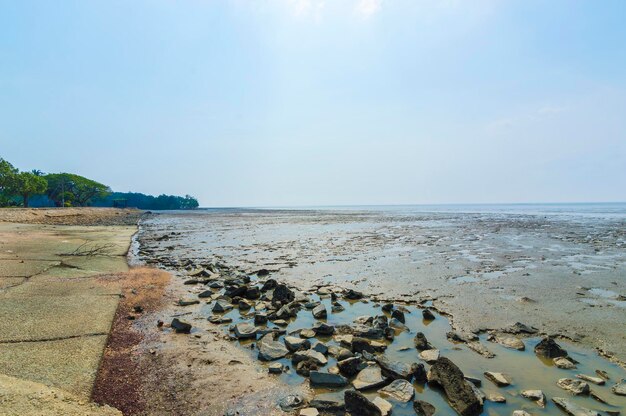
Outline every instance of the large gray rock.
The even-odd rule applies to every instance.
[[[439,350],[435,349],[430,349],[428,350],[424,350],[419,353],[419,358],[425,361],[430,364],[434,363],[435,362],[439,359],[440,355],[440,354]]]
[[[498,386],[501,387],[507,386],[511,384],[510,380],[503,374],[498,372],[493,372],[487,371],[489,372],[484,372],[485,377],[491,381]]]
[[[376,365],[370,365],[359,372],[356,377],[352,382],[352,384],[356,390],[366,390],[381,387],[389,383],[391,379],[383,376],[380,368]]]
[[[318,365],[322,366],[326,365],[328,361],[325,356],[317,351],[309,349],[305,351],[299,351],[293,354],[292,360],[294,363],[298,363],[302,361],[312,361]]]
[[[313,308],[312,313],[315,319],[326,319],[327,317],[327,312],[326,307],[322,304],[320,304]]]
[[[335,327],[324,322],[317,322],[312,328],[315,333],[315,334],[325,336],[323,335],[329,336],[333,334],[335,330]]]
[[[285,336],[284,341],[285,345],[289,351],[294,352],[303,349],[310,349],[310,342],[309,340],[291,336]]]
[[[282,284],[277,284],[273,292],[272,299],[272,304],[276,306],[285,305],[295,300],[295,296],[294,292],[289,289],[286,285]]]
[[[576,404],[565,398],[553,397],[552,401],[567,414],[573,416],[601,416],[598,412],[585,408]]]
[[[546,403],[546,399],[544,393],[540,390],[523,390],[521,393],[522,396],[531,400],[532,400],[538,405],[543,408],[544,408]]]
[[[575,395],[582,395],[589,394],[590,390],[589,384],[581,380],[574,379],[568,378],[562,378],[557,381],[557,385],[563,389],[569,391]]]
[[[432,349],[432,347],[429,343],[426,337],[422,332],[418,332],[414,338],[414,344],[416,349],[420,351]]]
[[[191,332],[192,326],[191,324],[181,321],[178,318],[174,318],[171,323],[171,328],[175,330],[176,333],[183,333],[187,334]]]
[[[452,407],[462,416],[478,416],[482,411],[482,406],[479,400],[476,396],[469,382],[465,380],[463,372],[451,361],[445,357],[440,357],[431,367],[428,373],[428,381],[439,384],[444,390]]]
[[[355,376],[360,371],[362,364],[361,359],[357,357],[351,357],[344,360],[336,362],[339,369],[340,373],[348,377]]]
[[[260,339],[257,345],[259,350],[258,356],[259,360],[264,361],[271,361],[279,359],[284,357],[290,352],[281,342],[274,340],[274,334],[268,333]]]
[[[567,351],[562,348],[551,338],[546,337],[542,339],[542,341],[534,347],[534,352],[539,355],[549,358],[561,357],[565,357],[568,355]]]
[[[611,389],[614,394],[622,396],[626,396],[626,380],[621,380],[620,382],[614,385]]]
[[[215,303],[212,309],[212,312],[217,313],[224,313],[233,309],[233,306],[229,302],[224,299],[218,299]]]
[[[379,365],[384,375],[393,379],[397,379],[401,378],[404,379],[409,380],[413,374],[411,365],[401,362],[397,361],[393,361],[383,355],[377,357],[376,361]]]
[[[411,383],[404,379],[397,379],[392,382],[388,385],[379,390],[380,393],[391,397],[396,400],[403,402],[408,402],[414,397],[415,393],[415,389]]]
[[[525,350],[525,345],[522,340],[515,337],[510,336],[501,334],[493,334],[488,337],[488,340],[499,344],[505,347],[522,351]]]
[[[415,412],[417,416],[431,416],[435,415],[436,409],[433,405],[427,402],[419,400],[418,400],[414,402],[413,407]]]
[[[357,416],[382,416],[381,410],[373,403],[367,399],[364,395],[359,392],[352,390],[346,390],[344,394],[345,410],[352,415]]]
[[[311,371],[309,377],[311,386],[322,387],[342,387],[347,385],[348,381],[346,378],[338,374],[332,374],[323,372],[315,371]]]
[[[242,322],[244,323],[239,323],[235,325],[234,330],[235,336],[239,339],[243,339],[256,338],[257,332],[257,328],[253,326],[248,323]]]

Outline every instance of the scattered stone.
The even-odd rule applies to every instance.
[[[352,384],[356,390],[366,390],[381,387],[389,383],[390,380],[386,377],[383,377],[380,367],[376,365],[370,365],[365,368],[358,373]]]
[[[506,398],[503,396],[499,394],[492,393],[488,395],[486,399],[491,402],[496,403],[506,403]]]
[[[309,408],[301,409],[299,413],[300,416],[319,416],[319,411],[315,408],[311,407]]]
[[[410,365],[406,363],[398,361],[393,361],[383,355],[382,355],[378,357],[377,356],[376,361],[380,367],[384,375],[392,379],[402,379],[409,380],[411,377],[415,369]]]
[[[212,309],[212,312],[217,313],[224,313],[233,309],[233,306],[228,302],[224,299],[218,299]]]
[[[577,374],[576,377],[582,380],[593,383],[597,385],[603,385],[605,384],[605,380],[601,378],[597,377],[590,376],[583,374]]]
[[[208,321],[214,324],[223,324],[230,323],[232,322],[232,318],[218,315],[213,315],[208,318]]]
[[[314,350],[321,353],[325,355],[328,354],[328,348],[324,343],[317,341],[315,343],[311,345],[310,349]]]
[[[435,349],[428,349],[430,350],[425,350],[420,352],[419,354],[419,358],[425,361],[430,364],[434,363],[436,361],[440,358],[440,354],[439,350]]]
[[[191,324],[181,321],[177,318],[174,318],[171,323],[171,328],[175,330],[176,333],[182,333],[189,334],[191,330],[192,326]]]
[[[252,306],[251,304],[244,300],[240,300],[238,304],[238,306],[239,310],[243,311],[250,310]]]
[[[414,340],[414,344],[416,349],[421,351],[426,350],[432,349],[432,347],[428,342],[426,336],[421,332],[419,332],[415,335]]]
[[[239,323],[235,325],[234,330],[235,336],[240,339],[256,338],[257,333],[257,329],[253,326],[248,323],[242,322],[244,323]]]
[[[324,322],[318,322],[313,326],[313,331],[318,335],[325,335],[329,336],[333,334],[335,330],[335,327]]]
[[[452,407],[462,416],[474,416],[479,415],[482,411],[482,406],[479,400],[474,393],[470,383],[464,379],[463,372],[451,361],[445,357],[441,357],[432,365],[428,373],[428,382],[436,383],[440,385],[444,390]]]
[[[350,377],[355,376],[361,369],[362,363],[360,358],[356,357],[351,357],[344,360],[337,362],[337,366],[341,374],[346,375],[344,376]]]
[[[452,342],[460,342],[465,343],[478,340],[478,336],[472,333],[465,333],[454,331],[450,331],[446,333],[446,338]]]
[[[274,320],[273,323],[278,326],[284,327],[288,326],[289,323],[285,320],[281,319],[276,319],[278,320]]]
[[[288,412],[299,408],[303,406],[304,402],[303,398],[299,395],[289,395],[280,399],[278,403],[280,407],[283,411]]]
[[[546,337],[534,348],[535,354],[548,358],[565,357],[569,354],[562,348],[551,338]]]
[[[626,396],[626,380],[621,380],[620,382],[614,385],[611,389],[611,390],[614,394],[622,396]]]
[[[256,312],[254,315],[254,324],[257,325],[263,325],[267,324],[268,320],[267,314],[259,312]]]
[[[338,374],[334,374],[321,372],[317,371],[311,371],[309,376],[311,386],[330,387],[342,387],[348,384],[348,380],[344,377]]]
[[[324,305],[322,304],[318,304],[312,311],[314,318],[319,319],[326,319],[327,317],[327,311]]]
[[[300,337],[306,339],[315,337],[315,331],[312,329],[302,329],[299,334]]]
[[[472,341],[474,342],[469,342],[466,344],[470,349],[487,358],[492,358],[496,356],[493,352],[489,351],[483,344],[478,341]]]
[[[382,310],[383,311],[389,313],[394,307],[395,306],[391,303],[385,303],[387,304],[383,304],[381,308]]]
[[[554,403],[566,413],[572,416],[601,416],[598,412],[587,409],[576,404],[565,398],[553,397],[552,400]]]
[[[201,298],[209,298],[213,296],[214,294],[215,293],[211,290],[206,290],[198,294],[198,297]]]
[[[374,353],[375,351],[374,347],[369,343],[371,342],[363,338],[353,338],[351,345],[352,352],[357,353],[361,353],[365,351],[370,353]]]
[[[276,306],[281,305],[285,305],[289,303],[294,301],[295,295],[293,291],[289,289],[286,285],[282,284],[277,284],[273,291],[272,300],[272,304]]]
[[[311,371],[316,371],[319,367],[317,363],[316,363],[312,360],[303,360],[305,361],[301,361],[296,364],[296,373],[304,377],[308,377],[309,376]]]
[[[259,299],[261,295],[261,292],[259,288],[255,286],[252,286],[247,288],[245,294],[243,295],[246,299],[253,300]]]
[[[370,401],[361,393],[357,391],[351,390],[346,390],[344,394],[345,410],[349,413],[353,415],[364,416],[382,416],[382,412],[375,404]]]
[[[532,400],[541,407],[544,408],[546,404],[546,399],[544,393],[540,390],[523,390],[521,393],[522,396],[531,400]]]
[[[517,323],[510,325],[502,330],[505,332],[513,334],[534,334],[538,333],[538,329],[531,326],[529,326],[519,322],[515,322]]]
[[[491,381],[498,386],[501,387],[507,386],[511,384],[512,383],[508,380],[504,374],[497,372],[491,372],[487,371],[489,372],[484,372],[485,377]]]
[[[525,346],[522,340],[515,337],[501,335],[499,334],[490,334],[487,339],[492,342],[495,342],[506,347],[511,349],[515,349],[521,351],[525,350]]]
[[[596,374],[602,378],[606,381],[610,380],[610,378],[607,372],[606,372],[602,370],[597,370],[599,369],[595,370]]]
[[[412,384],[404,379],[396,379],[388,385],[378,391],[381,393],[389,396],[399,401],[404,402],[408,402],[413,398],[415,394],[415,390]]]
[[[392,410],[392,406],[391,403],[380,397],[375,397],[373,401],[372,402],[380,411],[382,416],[386,416],[391,415]]]
[[[271,279],[270,277],[270,279],[266,280],[262,287],[261,286],[261,291],[264,292],[275,289],[277,285],[277,281],[275,279]]]
[[[285,345],[289,351],[293,352],[304,349],[309,349],[311,345],[310,342],[306,339],[299,338],[291,336],[285,336],[284,341]]]
[[[555,357],[557,358],[553,358],[553,362],[557,368],[564,369],[575,369],[576,365],[567,358],[565,357]]]
[[[363,298],[364,296],[362,293],[351,289],[350,289],[345,292],[344,297],[345,299],[354,300],[359,300]]]
[[[258,359],[262,361],[273,361],[284,357],[290,352],[281,342],[274,340],[274,334],[268,333],[261,338],[257,344],[259,351],[258,355]]]
[[[318,365],[325,366],[328,362],[324,355],[314,350],[308,349],[310,350],[295,352],[291,360],[295,363],[302,361],[312,361]]]
[[[198,304],[200,303],[199,300],[183,299],[179,299],[178,304],[180,306],[188,306]]]
[[[404,312],[398,309],[394,309],[396,310],[393,310],[391,315],[392,319],[395,319],[399,321],[404,324],[406,323]]]
[[[569,391],[575,395],[589,394],[590,389],[588,384],[584,381],[575,379],[567,378],[562,378],[557,381],[557,385],[563,389]]]
[[[268,368],[269,373],[274,374],[281,374],[284,370],[284,366],[280,363],[273,363],[269,365]]]
[[[523,410],[515,410],[514,412],[513,410],[512,416],[532,416],[531,414]]]
[[[422,311],[423,319],[429,321],[434,320],[435,318],[435,316],[430,309],[423,309]]]
[[[427,402],[419,400],[418,400],[413,403],[413,408],[417,416],[431,416],[435,415],[436,409],[433,405]]]

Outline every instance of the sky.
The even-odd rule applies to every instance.
[[[20,169],[79,173],[122,191],[194,195],[202,206],[299,206],[326,205],[626,201],[626,1],[530,0],[241,0],[25,1],[0,0],[0,155]]]

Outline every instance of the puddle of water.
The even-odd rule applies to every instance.
[[[460,367],[465,374],[482,380],[482,389],[487,395],[497,393],[506,397],[507,402],[503,404],[485,401],[484,414],[509,416],[514,410],[523,409],[534,415],[562,414],[549,399],[553,397],[565,397],[584,407],[598,411],[626,409],[626,398],[612,394],[610,389],[613,384],[626,376],[626,372],[618,366],[603,359],[593,352],[563,341],[558,342],[579,364],[576,370],[557,369],[550,360],[540,359],[532,351],[541,338],[525,338],[526,351],[512,350],[486,340],[486,335],[479,336],[481,341],[490,351],[496,354],[495,358],[487,359],[470,350],[463,344],[453,343],[447,340],[446,333],[451,330],[448,320],[439,314],[434,321],[423,321],[420,309],[414,306],[407,306],[409,313],[405,314],[408,331],[396,331],[394,342],[389,342],[385,355],[392,360],[408,363],[420,362],[417,351],[413,346],[413,339],[416,332],[423,332],[434,347]],[[595,376],[595,369],[606,371],[612,379],[604,386],[590,385],[593,391],[613,406],[602,404],[588,397],[575,397],[555,385],[558,379],[566,377],[573,378],[580,373]],[[334,325],[351,324],[357,317],[365,315],[372,316],[384,314],[374,303],[339,301],[346,309],[341,313],[330,313],[331,303],[330,298],[321,298],[316,295],[309,295],[310,300],[323,302],[329,312],[327,323]],[[440,415],[455,414],[446,401],[445,395],[435,386],[414,384],[416,391],[415,400],[424,400],[433,404]],[[287,334],[301,328],[311,328],[317,321],[308,310],[303,308],[295,319],[291,320],[286,328]],[[297,374],[289,358],[276,360],[291,369],[287,372],[277,376],[284,382],[291,385],[308,383],[308,379]],[[546,408],[542,409],[533,402],[520,396],[520,391],[525,389],[542,389],[547,398]],[[512,385],[499,389],[483,376],[484,371],[504,372],[512,381]],[[245,321],[250,322],[255,308],[242,314],[236,308],[223,315],[232,319],[232,324],[222,326],[226,332],[230,325]],[[351,389],[349,384],[346,388],[330,389],[314,389],[317,398],[342,399],[344,390]],[[402,403],[385,397],[393,406],[393,414],[397,416],[413,415],[412,402]],[[329,346],[339,344],[331,337],[319,337],[310,339],[312,343],[318,340]],[[258,352],[250,347],[255,341],[238,341],[255,359]],[[212,302],[203,306],[201,312],[206,317],[212,316]],[[319,371],[325,371],[336,364],[336,360],[328,355],[328,364]],[[375,391],[363,392],[372,400],[379,394]],[[279,327],[270,322],[264,328]],[[265,367],[270,363],[259,362]],[[283,342],[284,335],[278,339]]]

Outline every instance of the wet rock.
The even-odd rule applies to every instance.
[[[380,397],[375,397],[373,401],[372,402],[380,411],[382,416],[386,416],[391,415],[392,409],[392,405],[386,400]]]
[[[391,315],[392,319],[395,319],[399,321],[404,324],[406,323],[404,312],[398,309],[394,309]]]
[[[239,323],[235,325],[234,330],[235,336],[239,339],[243,339],[256,338],[257,331],[256,327],[253,326],[248,323],[242,322],[244,323]]]
[[[295,364],[301,361],[312,361],[319,365],[323,366],[327,364],[328,361],[324,355],[316,351],[310,349],[305,351],[299,351],[294,353],[292,360]]]
[[[433,363],[439,359],[440,355],[440,354],[439,350],[435,349],[431,349],[429,350],[425,350],[420,352],[419,354],[419,358],[425,361],[430,364]]]
[[[324,305],[322,304],[318,304],[312,311],[314,318],[319,319],[326,319],[327,317],[327,311]]]
[[[596,369],[595,372],[598,376],[602,378],[606,381],[610,380],[610,378],[607,372],[604,372],[606,371]]]
[[[536,354],[547,358],[564,357],[568,355],[566,351],[559,346],[552,338],[546,337],[535,347],[534,351]]]
[[[299,332],[299,336],[306,339],[315,337],[315,331],[312,329],[303,329]]]
[[[278,403],[280,407],[283,411],[288,412],[299,408],[303,406],[304,402],[302,396],[298,395],[289,395],[280,399]]]
[[[405,331],[409,331],[409,328],[403,323],[397,319],[396,318],[392,318],[389,323],[389,326],[399,330]]]
[[[328,354],[328,348],[324,343],[317,341],[311,345],[310,348],[311,349],[321,353],[325,355]]]
[[[310,381],[311,386],[320,387],[342,387],[348,384],[348,382],[346,378],[338,374],[332,374],[323,372],[315,371],[311,371],[309,375]]]
[[[391,341],[395,338],[395,331],[394,329],[390,327],[386,327],[383,331],[384,331],[384,338]]]
[[[478,400],[480,405],[482,406],[487,398],[484,392],[477,387],[473,384],[472,383],[468,383],[468,384],[472,390],[475,396]]]
[[[315,408],[319,411],[325,414],[329,413],[334,414],[345,412],[345,403],[340,401],[327,400],[313,399],[309,404],[309,406]]]
[[[219,289],[223,288],[223,284],[222,283],[218,281],[215,281],[208,284],[208,287],[214,289]]]
[[[224,313],[233,309],[233,307],[229,302],[224,299],[218,299],[212,309],[212,312],[217,313]]]
[[[251,286],[246,289],[244,296],[246,299],[253,300],[259,299],[261,295],[260,289],[259,288],[255,286]]]
[[[489,372],[484,372],[485,377],[491,381],[498,386],[501,387],[507,386],[511,384],[511,383],[504,374],[497,372],[491,372],[487,371]]]
[[[529,326],[519,322],[517,322],[503,329],[503,332],[505,332],[513,334],[534,334],[538,333],[538,329],[531,326]]]
[[[392,382],[380,390],[379,391],[380,393],[391,397],[396,400],[403,402],[408,402],[413,398],[415,394],[415,390],[412,384],[404,379],[397,379]]]
[[[420,363],[413,363],[411,366],[411,372],[416,383],[423,384],[427,382],[427,372],[426,372],[424,364]]]
[[[238,306],[239,310],[243,311],[250,310],[252,306],[251,304],[244,300],[240,300],[238,304]]]
[[[514,412],[513,410],[512,416],[534,416],[529,413],[523,410],[515,410]]]
[[[471,383],[477,387],[481,387],[482,383],[482,381],[478,378],[473,377],[469,376],[466,375],[464,378]]]
[[[394,307],[395,306],[391,303],[385,303],[387,304],[383,304],[381,308],[382,310],[383,311],[388,313],[391,312]]]
[[[436,411],[436,408],[431,404],[425,401],[420,400],[416,400],[413,405],[413,408],[417,416],[431,416],[435,415]]]
[[[374,346],[373,348],[369,341],[363,338],[353,338],[351,345],[352,351],[352,352],[357,353],[361,353],[364,351],[366,351],[370,353],[374,353],[375,351]]]
[[[257,271],[256,274],[259,277],[264,277],[269,275],[270,274],[269,270],[265,269],[261,269]]]
[[[487,400],[494,403],[506,403],[506,398],[500,394],[492,393],[486,397],[486,401]]]
[[[289,305],[285,305],[280,308],[275,314],[272,318],[274,319],[272,320],[288,320],[292,318],[295,314],[294,312]]]
[[[300,410],[299,415],[302,416],[319,416],[319,412],[316,408],[310,407],[309,408],[305,408]]]
[[[187,334],[191,332],[192,326],[191,324],[181,321],[177,318],[174,318],[171,323],[171,328],[174,329],[176,333],[185,333]]]
[[[573,416],[601,416],[598,412],[580,406],[565,398],[553,397],[552,401],[567,414]]]
[[[296,364],[296,373],[302,376],[307,377],[309,376],[311,371],[315,371],[318,370],[319,366],[317,363],[311,360],[303,360],[305,361],[301,361]]]
[[[572,394],[577,395],[589,394],[590,390],[589,386],[585,381],[568,378],[562,378],[557,381],[557,385],[562,389],[570,391]]]
[[[261,291],[264,292],[275,289],[277,285],[277,281],[274,279],[267,279],[264,283],[261,288]]]
[[[337,362],[337,366],[339,369],[340,373],[348,377],[352,377],[356,375],[361,369],[362,363],[360,358],[356,357],[351,357]]]
[[[232,322],[232,318],[218,315],[213,315],[208,318],[208,321],[214,324],[225,324],[230,323]]]
[[[473,341],[466,344],[470,349],[487,358],[491,358],[495,357],[495,354],[486,348],[483,344],[478,341]]]
[[[497,343],[505,347],[522,351],[525,350],[525,346],[522,340],[515,337],[507,336],[500,334],[492,334],[487,337],[489,341]]]
[[[284,341],[285,345],[289,351],[293,352],[304,349],[306,350],[310,348],[311,345],[309,340],[290,336],[285,336]]]
[[[472,333],[468,333],[453,331],[451,331],[446,333],[446,335],[447,339],[453,342],[460,342],[465,343],[478,340],[478,336]]]
[[[215,293],[211,290],[206,290],[198,294],[198,297],[201,298],[209,298],[213,296],[214,294]]]
[[[575,369],[576,365],[566,357],[557,357],[552,359],[556,367],[562,369]]]
[[[344,394],[345,410],[352,415],[365,416],[382,416],[382,412],[375,404],[370,401],[361,393],[357,391],[351,390],[346,390]]]
[[[178,301],[178,305],[181,306],[188,306],[198,304],[200,303],[199,300],[181,299]]]
[[[349,289],[344,293],[344,297],[345,299],[354,300],[358,300],[363,298],[364,296],[362,293],[351,289]]]
[[[279,326],[284,327],[288,326],[289,323],[286,320],[282,319],[277,319],[273,321],[274,324]]]
[[[258,355],[258,359],[262,361],[273,361],[284,357],[290,352],[281,342],[274,340],[274,334],[270,333],[265,335],[261,338],[257,344],[259,351]]]
[[[620,382],[614,385],[611,389],[611,390],[614,394],[622,396],[626,396],[626,380],[621,380]]]
[[[380,368],[376,365],[370,365],[365,368],[358,373],[352,384],[356,390],[366,390],[381,387],[389,383],[390,381],[388,378],[383,376]]]
[[[337,353],[336,358],[338,360],[345,360],[345,359],[353,357],[354,355],[351,351],[345,348],[340,348]]]
[[[314,334],[325,336],[323,335],[329,336],[333,334],[335,330],[335,327],[326,323],[322,322],[317,322],[312,329],[316,333]]]
[[[284,366],[280,363],[273,363],[268,366],[268,372],[272,374],[281,374],[284,370]]]
[[[445,357],[441,357],[432,365],[428,373],[428,381],[439,384],[444,390],[452,407],[462,416],[475,416],[481,413],[482,407],[471,386],[464,378],[463,372],[451,361]]]
[[[276,306],[277,305],[285,305],[295,300],[295,295],[293,291],[283,284],[277,284],[273,292],[272,299],[272,304]]]
[[[381,369],[383,374],[387,377],[394,379],[402,379],[409,380],[412,375],[412,369],[411,365],[403,362],[397,361],[393,361],[381,354],[376,360]]]
[[[381,328],[372,327],[365,325],[355,325],[352,329],[354,335],[360,337],[372,339],[379,339],[383,338],[384,333]]]
[[[234,287],[229,287],[224,291],[224,295],[230,297],[230,298],[241,297],[245,294],[246,290],[246,286],[238,286]],[[212,291],[206,291],[208,292],[213,293]]]
[[[540,390],[523,390],[521,393],[522,396],[533,401],[538,405],[543,408],[544,408],[546,403],[546,399],[544,393]]]
[[[424,320],[430,321],[435,319],[435,316],[430,309],[423,309],[422,311],[422,315]]]
[[[433,348],[432,347],[427,340],[426,336],[421,332],[418,332],[414,338],[414,344],[416,349],[421,351],[425,350],[429,350]]]
[[[257,325],[263,325],[267,323],[268,319],[267,314],[258,312],[254,314],[254,324]]]
[[[590,376],[583,374],[577,374],[576,377],[582,380],[593,383],[597,385],[603,385],[605,384],[605,380],[601,378],[597,377]]]

